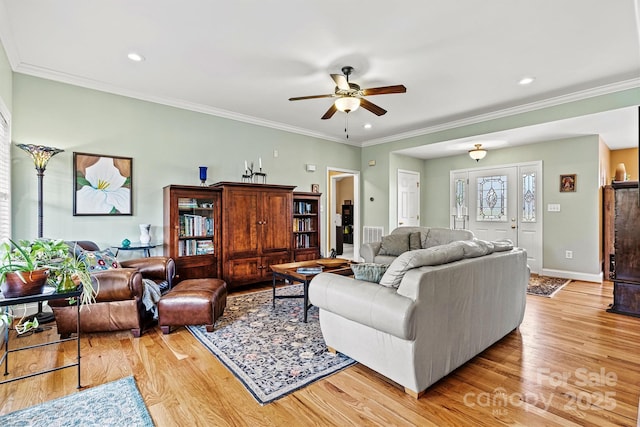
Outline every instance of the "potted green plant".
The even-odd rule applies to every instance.
[[[37,239],[32,241],[22,240],[17,243],[11,240],[2,244],[3,253],[1,257],[0,274],[0,284],[3,294],[7,297],[12,297],[30,295],[41,293],[46,282],[55,287],[58,292],[74,290],[81,284],[83,289],[79,304],[84,305],[94,302],[97,291],[85,264],[76,258],[75,251],[71,251],[68,244],[61,240]],[[26,285],[26,290],[19,290],[21,284]],[[33,286],[30,282],[36,282]],[[72,299],[71,303],[76,303]]]

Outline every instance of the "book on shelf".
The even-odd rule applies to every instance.
[[[206,255],[210,255],[215,253],[214,245],[212,240],[187,239],[179,241],[178,246],[178,255],[181,256]]]
[[[181,238],[182,237],[213,236],[214,224],[214,219],[209,217],[191,214],[181,214],[179,218],[179,230]]]
[[[312,212],[312,204],[307,202],[294,202],[294,213],[297,214],[311,214]]]

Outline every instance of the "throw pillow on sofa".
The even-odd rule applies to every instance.
[[[351,264],[350,266],[354,274],[355,279],[376,283],[379,283],[382,277],[390,265],[386,264],[366,263],[360,263],[358,264]]]
[[[409,234],[390,234],[392,235],[383,236],[381,242],[381,247],[378,254],[379,255],[398,256],[408,251],[410,247]]]
[[[122,268],[116,257],[110,249],[106,249],[99,251],[82,251],[78,259],[84,263],[85,263],[89,272],[105,270],[116,268]]]

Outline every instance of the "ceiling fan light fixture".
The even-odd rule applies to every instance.
[[[355,97],[345,96],[337,99],[334,104],[336,108],[340,111],[348,113],[357,110],[360,106],[360,99]]]
[[[487,152],[488,151],[482,148],[481,149],[482,144],[474,144],[476,148],[468,151],[470,157],[478,162],[480,160],[486,157]]]

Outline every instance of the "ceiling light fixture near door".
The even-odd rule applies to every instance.
[[[476,148],[468,151],[470,157],[478,162],[479,160],[484,158],[486,156],[487,152],[485,149],[481,148],[483,144],[474,144]]]

